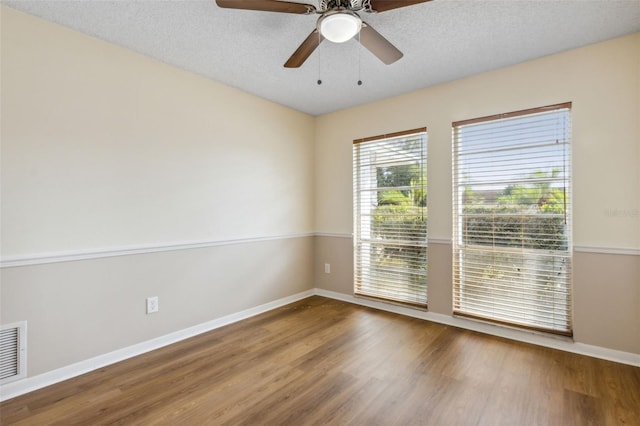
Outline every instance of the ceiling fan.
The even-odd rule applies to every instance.
[[[427,2],[432,0],[319,0],[319,9],[310,4],[273,0],[216,0],[217,5],[222,8],[275,12],[307,15],[314,14],[319,14],[316,27],[286,62],[284,65],[287,69],[300,67],[319,45],[325,39],[335,43],[345,42],[359,34],[358,41],[385,64],[391,64],[400,59],[404,54],[362,19],[357,12],[376,13]]]

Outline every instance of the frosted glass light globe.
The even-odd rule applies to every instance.
[[[321,18],[319,22],[319,30],[323,37],[332,42],[337,43],[342,43],[347,41],[354,37],[360,30],[362,25],[362,21],[357,15],[346,12],[340,12],[332,14],[326,15]]]

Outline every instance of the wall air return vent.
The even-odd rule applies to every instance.
[[[0,326],[0,384],[4,384],[16,380],[26,377],[26,321],[19,322]]]

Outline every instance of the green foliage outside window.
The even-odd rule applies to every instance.
[[[557,177],[558,172],[554,170],[550,174],[540,171],[533,174],[530,178],[534,183],[524,185],[520,184],[507,186],[502,193],[498,195],[494,203],[487,202],[481,195],[481,191],[476,191],[466,188],[464,194],[464,203],[462,223],[462,239],[465,244],[482,245],[548,250],[563,250],[567,249],[565,236],[566,224],[566,195],[563,189],[550,187],[549,180]]]
[[[426,186],[426,171],[421,169],[417,164],[388,167],[381,167],[377,169],[378,187],[383,189],[378,192],[377,205],[374,209],[371,228],[374,239],[382,242],[376,253],[377,259],[376,263],[384,267],[392,267],[407,268],[415,273],[409,279],[414,283],[425,286],[426,256],[427,215],[426,206],[427,201]]]

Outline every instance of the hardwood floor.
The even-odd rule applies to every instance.
[[[152,424],[190,425],[217,424],[255,424],[469,425],[640,425],[640,368],[530,345],[362,307],[316,296],[190,339],[2,403],[0,415],[1,425]]]

